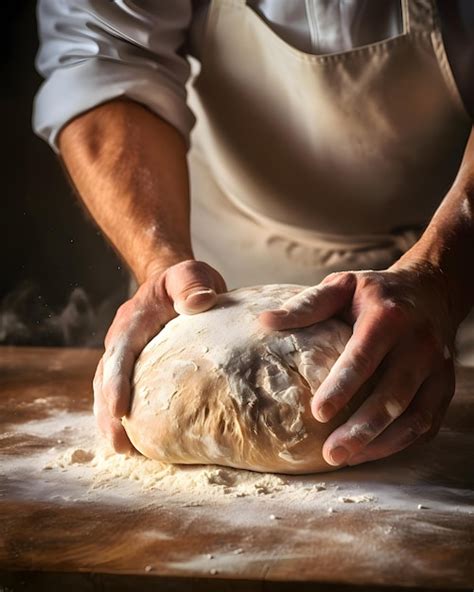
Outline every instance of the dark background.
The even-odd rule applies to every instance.
[[[128,278],[123,266],[90,219],[67,181],[59,160],[47,144],[34,135],[31,124],[33,98],[42,80],[35,70],[34,60],[38,45],[35,14],[35,0],[9,0],[5,3],[8,27],[2,32],[0,52],[1,84],[0,100],[3,134],[3,156],[0,160],[4,207],[1,216],[1,248],[3,262],[0,277],[0,343],[55,345],[98,345],[120,301],[126,297]]]

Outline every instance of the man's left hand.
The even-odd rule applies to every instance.
[[[319,285],[306,289],[286,302],[281,309],[263,312],[259,319],[268,329],[283,330],[305,327],[333,316],[338,316],[353,326],[353,333],[344,350],[327,377],[314,394],[311,405],[313,415],[321,422],[329,422],[349,401],[377,370],[378,380],[370,395],[351,417],[328,437],[323,448],[323,457],[331,465],[353,465],[386,457],[407,447],[420,438],[436,434],[454,392],[454,339],[457,328],[452,316],[449,294],[442,273],[432,266],[421,263],[379,271],[342,272],[329,275]]]

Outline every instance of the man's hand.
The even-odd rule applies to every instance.
[[[94,381],[95,404],[94,409],[99,427],[112,443],[117,451],[126,452],[133,449],[119,420],[129,410],[130,382],[135,361],[142,349],[164,324],[181,312],[195,313],[208,309],[215,303],[216,294],[226,290],[223,278],[208,265],[194,260],[190,232],[189,183],[186,141],[175,127],[140,104],[122,96],[87,111],[71,121],[63,128],[59,137],[59,144],[62,160],[86,208],[132,272],[140,287],[136,294],[119,309],[105,340],[106,351],[98,367]]]
[[[435,435],[454,392],[453,346],[456,329],[446,285],[442,274],[429,264],[395,266],[385,271],[342,272],[330,275],[317,286],[305,290],[285,303],[281,310],[263,312],[259,320],[268,328],[278,330],[304,327],[336,315],[353,325],[353,334],[340,357],[313,397],[311,406],[314,417],[323,423],[331,420],[351,399],[362,385],[379,369],[379,378],[373,391],[357,411],[328,437],[323,448],[323,456],[328,463],[335,466],[347,464],[351,465],[386,457],[407,447],[423,435]]]
[[[94,380],[94,412],[100,430],[112,444],[117,452],[126,453],[133,449],[120,420],[128,412],[130,403],[130,383],[136,359],[145,346],[161,329],[165,324],[180,313],[191,314],[202,312],[212,307],[216,301],[216,294],[226,291],[225,282],[218,272],[205,263],[193,260],[189,260],[171,266],[162,273],[153,275],[142,284],[134,296],[119,308],[105,339],[105,352],[98,366]]]

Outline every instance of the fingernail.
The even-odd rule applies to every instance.
[[[337,466],[342,464],[346,462],[349,457],[349,453],[344,447],[340,446],[335,448],[329,452],[329,456],[331,461],[330,464]]]
[[[277,310],[272,310],[270,311],[273,316],[282,317],[286,316],[289,314],[288,310],[282,309],[275,309]]]
[[[212,289],[204,289],[196,291],[190,293],[185,299],[185,301],[187,301],[192,298],[196,296],[207,295],[215,294],[215,291]]]
[[[333,418],[335,414],[336,410],[333,404],[326,402],[320,407],[316,413],[317,419],[322,422],[327,422]]]
[[[208,309],[211,303],[216,297],[216,292],[212,289],[207,289],[197,290],[188,294],[183,300],[178,300],[174,302],[174,309],[179,314],[194,314]]]

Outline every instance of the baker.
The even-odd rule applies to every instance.
[[[131,449],[120,419],[129,409],[131,376],[137,356],[151,338],[177,313],[198,313],[213,306],[217,294],[236,286],[271,283],[297,283],[312,286],[280,309],[262,313],[260,321],[271,330],[302,327],[336,315],[353,325],[353,333],[333,372],[319,387],[312,406],[317,420],[328,422],[377,371],[379,377],[366,406],[364,429],[352,430],[353,418],[334,431],[325,443],[325,460],[332,465],[353,464],[388,456],[438,429],[454,390],[453,359],[473,363],[468,315],[474,300],[474,137],[469,109],[473,113],[474,14],[469,0],[353,0],[349,1],[257,0],[170,1],[40,0],[38,9],[41,44],[37,63],[46,80],[35,99],[34,128],[59,154],[88,211],[131,269],[139,286],[133,296],[120,307],[105,340],[106,349],[95,376],[95,411],[99,426],[120,453]]]

